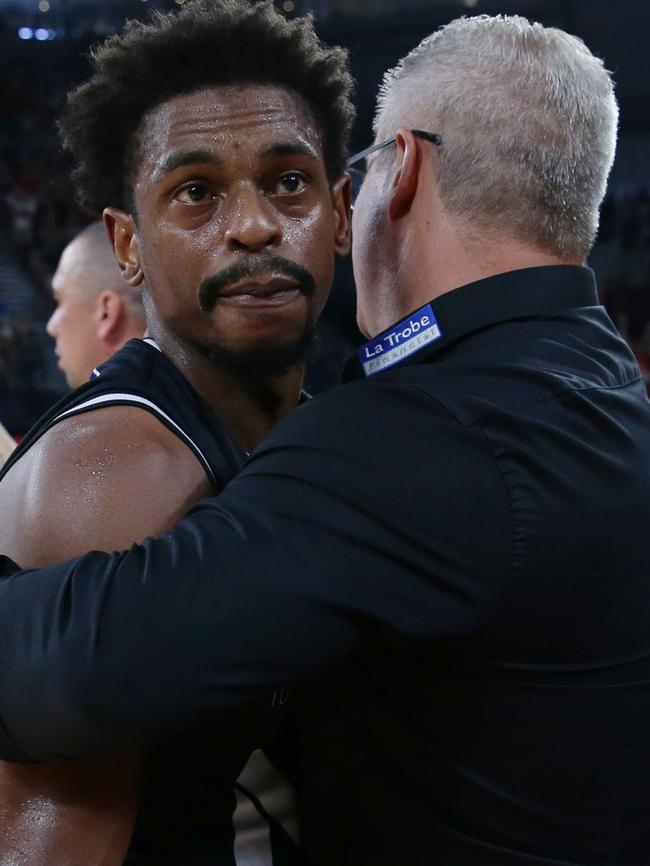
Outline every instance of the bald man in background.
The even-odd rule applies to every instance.
[[[95,367],[107,360],[130,339],[142,336],[146,327],[140,292],[129,288],[123,280],[102,222],[96,222],[83,229],[63,251],[52,284],[56,307],[47,324],[47,333],[54,339],[58,365],[63,372],[70,387],[75,388],[87,381]]]
[[[47,333],[54,339],[58,365],[63,372],[70,388],[75,388],[89,379],[93,369],[108,359],[130,339],[142,336],[145,326],[144,313],[139,292],[129,290],[123,281],[102,222],[96,222],[86,227],[70,242],[61,255],[52,283],[56,307],[46,326]],[[6,461],[16,446],[16,441],[0,422],[0,467]]]

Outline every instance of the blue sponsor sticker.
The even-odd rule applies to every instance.
[[[371,376],[396,364],[415,353],[427,345],[441,338],[442,333],[430,304],[427,304],[394,326],[390,330],[368,342],[358,350],[358,356],[366,376]]]

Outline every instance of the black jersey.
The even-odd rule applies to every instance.
[[[287,866],[299,863],[293,789],[276,767],[281,753],[280,724],[284,717],[287,693],[275,692],[243,714],[225,730],[214,724],[178,734],[174,739],[151,747],[147,761],[135,831],[126,861],[129,866],[274,866]],[[247,455],[225,432],[214,415],[176,367],[162,353],[153,340],[131,340],[119,352],[93,372],[91,380],[60,400],[30,431],[0,471],[0,479],[44,433],[66,418],[110,406],[133,405],[151,413],[191,450],[203,466],[215,495],[237,473]],[[220,748],[220,741],[229,743],[227,750]],[[237,733],[233,749],[233,724]]]
[[[160,351],[153,340],[134,339],[129,341],[119,352],[94,371],[90,380],[61,399],[34,425],[0,471],[0,480],[14,463],[47,431],[62,419],[108,406],[133,405],[151,413],[183,441],[201,463],[210,481],[214,494],[218,493],[240,468],[246,456],[220,426],[208,408],[180,372]]]

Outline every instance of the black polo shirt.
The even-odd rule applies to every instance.
[[[281,423],[220,497],[203,502],[172,533],[112,556],[93,554],[64,565],[18,575],[0,583],[0,712],[5,732],[0,753],[6,757],[76,755],[129,738],[154,738],[214,713],[227,717],[266,688],[296,684],[305,847],[310,862],[319,866],[505,866],[510,864],[644,866],[650,862],[650,602],[647,543],[650,520],[650,408],[636,363],[598,303],[590,270],[565,266],[516,271],[466,286],[434,300],[367,344],[346,374],[350,382],[301,407]]]

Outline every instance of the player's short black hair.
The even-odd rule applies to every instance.
[[[190,0],[176,13],[153,13],[151,23],[128,21],[122,33],[111,37],[91,53],[92,77],[70,93],[59,127],[63,144],[72,154],[75,165],[72,176],[80,203],[95,214],[108,205],[132,211],[132,183],[139,157],[137,134],[144,116],[158,105],[178,95],[211,85],[242,83],[276,84],[296,92],[306,102],[320,130],[327,172],[332,183],[343,173],[354,112],[351,99],[353,86],[346,49],[325,47],[315,34],[311,17],[286,20],[273,6],[271,0]]]

